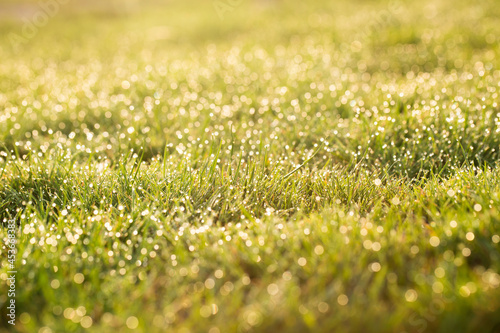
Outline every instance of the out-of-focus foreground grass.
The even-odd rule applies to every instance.
[[[0,331],[39,332],[259,332],[498,332],[500,328],[500,105],[500,4],[496,1],[306,1],[251,0],[233,1],[59,1],[34,2],[0,1],[0,216],[1,220]],[[16,268],[16,326],[8,325],[7,273],[12,265]],[[12,264],[7,260],[7,220],[17,221],[17,259]]]

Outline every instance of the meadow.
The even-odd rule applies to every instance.
[[[109,1],[49,0],[45,2],[0,0],[0,239],[0,332],[373,332],[500,332],[500,4],[495,0],[351,1],[245,0],[183,1],[137,0]],[[9,273],[15,268],[15,326],[9,324]],[[9,235],[15,235],[16,259],[9,257]]]

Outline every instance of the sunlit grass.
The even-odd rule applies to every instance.
[[[139,331],[144,332],[338,332],[497,332],[500,326],[500,208],[499,6],[494,0],[473,4],[465,1],[387,2],[344,1],[324,2],[243,1],[220,17],[211,2],[132,2],[120,3],[76,2],[62,8],[24,45],[11,45],[11,34],[22,34],[22,12],[0,22],[0,219],[18,221],[17,324],[19,332]],[[1,330],[10,330],[6,320],[6,284],[1,282]],[[0,281],[7,279],[7,248],[1,247]],[[24,8],[37,11],[38,4],[28,1]],[[5,2],[12,14],[21,5]],[[5,241],[8,232],[2,227],[0,235]]]

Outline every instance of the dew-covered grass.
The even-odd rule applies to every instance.
[[[1,221],[0,331],[28,332],[408,332],[500,332],[500,4],[496,1],[325,1],[136,1],[85,2],[74,0],[63,7],[24,44],[12,45],[12,34],[21,34],[23,15],[39,10],[37,2],[2,1],[0,8],[0,44],[0,216]],[[17,221],[16,327],[7,324],[8,219]],[[231,4],[221,17],[213,5]]]

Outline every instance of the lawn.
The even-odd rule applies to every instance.
[[[0,0],[0,221],[0,332],[220,332],[500,332],[500,3],[495,0],[352,1],[209,0],[162,1]],[[15,320],[10,317],[9,304],[15,304]]]

